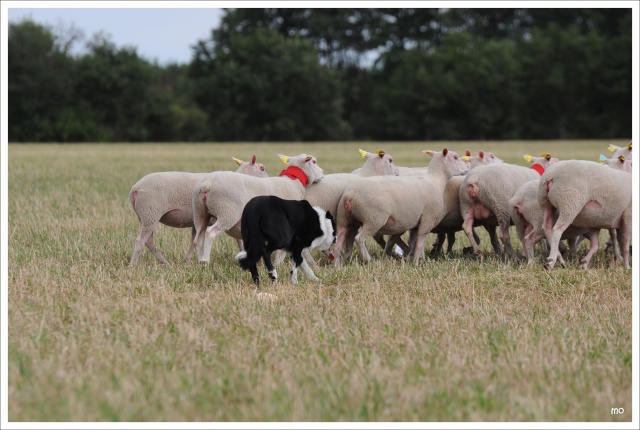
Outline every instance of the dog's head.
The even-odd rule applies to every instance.
[[[310,247],[312,249],[317,249],[321,251],[331,260],[332,260],[336,257],[331,250],[332,245],[336,242],[336,228],[335,221],[330,212],[324,210],[317,206],[314,208],[318,214],[320,226],[322,231],[322,235],[316,238],[312,243]]]

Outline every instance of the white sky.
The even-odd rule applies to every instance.
[[[199,40],[210,38],[211,30],[218,27],[224,11],[220,9],[208,8],[8,8],[8,21],[13,22],[28,18],[36,22],[50,26],[54,29],[76,27],[84,32],[84,41],[74,44],[72,54],[84,52],[85,44],[95,33],[102,32],[108,34],[117,47],[136,46],[138,54],[150,61],[156,60],[161,66],[170,63],[190,63],[192,52],[191,46]]]

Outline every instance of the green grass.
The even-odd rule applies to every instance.
[[[231,156],[247,160],[254,152],[273,177],[284,167],[275,154],[314,153],[326,173],[350,171],[362,165],[357,147],[371,151],[381,148],[393,155],[396,165],[427,166],[422,149],[488,150],[509,162],[525,165],[522,155],[549,152],[561,159],[576,158],[596,160],[611,142],[623,146],[623,141],[551,142],[348,143],[343,144],[9,145],[9,277],[8,329],[9,421],[631,421],[632,412],[632,276],[601,250],[592,259],[592,268],[582,272],[573,264],[546,273],[540,264],[533,267],[503,262],[492,255],[488,238],[481,233],[484,262],[461,254],[468,241],[459,233],[453,256],[425,262],[416,267],[396,260],[380,259],[380,249],[370,242],[374,261],[365,266],[356,258],[339,270],[322,263],[315,273],[324,281],[320,286],[301,276],[299,286],[288,285],[282,266],[279,284],[265,284],[261,290],[277,295],[275,303],[258,300],[248,272],[242,272],[234,259],[236,241],[224,235],[215,241],[210,265],[180,264],[189,244],[189,231],[161,226],[156,230],[156,244],[172,265],[162,266],[145,250],[136,269],[127,268],[139,226],[127,197],[131,185],[148,172],[175,170],[194,171],[236,170]],[[612,407],[625,409],[624,415],[611,415]],[[513,230],[514,247],[522,249]]]

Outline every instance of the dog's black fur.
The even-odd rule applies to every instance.
[[[294,264],[291,274],[293,282],[296,282],[296,270],[301,264],[304,273],[312,279],[317,279],[302,257],[303,249],[312,247],[314,241],[318,242],[320,237],[324,239],[313,246],[328,249],[335,241],[335,222],[331,214],[320,209],[320,214],[305,200],[287,200],[274,196],[259,196],[251,199],[244,208],[241,219],[241,232],[245,250],[236,256],[242,268],[251,272],[253,281],[259,285],[259,277],[257,269],[257,262],[263,258],[271,279],[276,281],[277,277],[271,261],[271,255],[274,250],[283,249],[291,253]],[[332,232],[327,231],[326,220],[330,220]],[[323,229],[321,223],[325,224]]]

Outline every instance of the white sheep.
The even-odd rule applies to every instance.
[[[427,233],[438,224],[444,215],[443,193],[447,180],[452,176],[466,172],[466,165],[456,153],[445,148],[442,152],[422,151],[432,157],[427,174],[423,177],[405,177],[401,176],[364,178],[351,184],[345,189],[338,207],[337,227],[338,237],[335,249],[337,266],[341,259],[349,257],[340,255],[348,233],[354,226],[362,225],[360,231],[355,237],[363,261],[370,261],[370,256],[365,245],[366,238],[377,233],[399,236],[411,229],[410,241],[413,245],[407,257],[412,259],[415,265],[423,256],[424,242]]]
[[[542,170],[558,161],[549,154],[543,154],[543,158],[535,159],[526,154],[525,159],[534,160],[531,168],[504,163],[480,166],[469,172],[465,177],[459,191],[460,211],[463,220],[463,228],[473,248],[475,254],[481,258],[482,254],[473,236],[473,226],[478,220],[498,226],[500,238],[504,246],[504,252],[509,257],[516,260],[517,256],[511,245],[509,231],[511,223],[511,208],[509,201],[520,186],[529,181],[538,178]],[[502,253],[497,243],[492,243],[497,254]]]
[[[192,191],[196,184],[210,173],[168,172],[155,172],[142,177],[130,190],[129,199],[141,225],[140,232],[136,240],[133,254],[129,266],[135,266],[145,245],[160,263],[169,264],[165,258],[155,246],[153,238],[153,233],[156,227],[160,223],[177,228],[192,228],[192,243],[195,236],[195,230],[193,222],[192,197]],[[254,154],[250,162],[244,162],[236,158],[232,158],[239,166],[235,172],[257,177],[267,177],[265,166],[261,163],[256,163],[256,157]],[[185,261],[190,259],[194,250],[193,243],[186,254]]]
[[[607,157],[601,154],[600,157],[600,163],[612,168],[630,173],[632,173],[632,160],[625,157],[625,155],[612,156],[611,158],[607,158]]]
[[[360,156],[366,159],[362,167],[355,170],[351,173],[338,173],[325,175],[322,181],[307,187],[305,197],[313,206],[319,206],[335,215],[337,212],[339,202],[346,187],[353,182],[361,178],[375,176],[398,176],[398,169],[393,163],[393,157],[381,150],[372,153],[359,149]],[[375,235],[374,238],[384,250],[385,242],[382,235]],[[347,246],[351,246],[355,233],[352,234],[351,239]],[[406,252],[408,249],[402,241],[401,246]],[[310,256],[305,256],[308,260]]]
[[[196,233],[194,241],[200,263],[209,263],[212,241],[220,234],[225,232],[236,239],[241,239],[240,221],[244,207],[251,198],[262,195],[274,195],[284,199],[295,200],[303,200],[307,185],[321,180],[324,175],[323,171],[317,164],[317,159],[313,155],[302,154],[292,157],[279,154],[280,159],[290,166],[275,177],[261,179],[239,174],[232,172],[216,172],[208,174],[194,187],[192,195],[193,217]],[[212,225],[208,226],[212,218],[217,219]]]
[[[463,219],[460,212],[459,190],[465,176],[453,176],[448,181],[444,191],[445,216],[437,226],[431,232],[438,234],[431,253],[435,256],[441,252],[446,237],[448,241],[447,250],[447,254],[450,253],[455,242],[455,233],[462,230]],[[504,161],[491,152],[478,151],[478,156],[472,157],[470,151],[466,149],[466,155],[461,158],[469,163],[468,168],[469,171],[479,166],[496,163],[501,163]],[[490,235],[492,241],[498,241],[495,232],[495,227],[486,225],[485,228]],[[474,231],[474,237],[478,243],[479,239]]]
[[[610,145],[608,148],[609,151],[614,152],[614,153],[611,158],[618,158],[619,156],[623,156],[628,160],[632,160],[632,141],[630,141],[628,145],[621,147],[619,147],[615,145]]]
[[[550,247],[550,253],[545,265],[546,269],[552,269],[558,258],[558,245],[563,232],[571,225],[578,227],[616,229],[625,268],[629,268],[629,246],[632,224],[632,177],[629,173],[607,167],[594,162],[581,160],[568,160],[559,162],[548,168],[539,180],[538,189],[538,201],[543,210],[543,228]],[[596,235],[594,242],[598,240]]]

